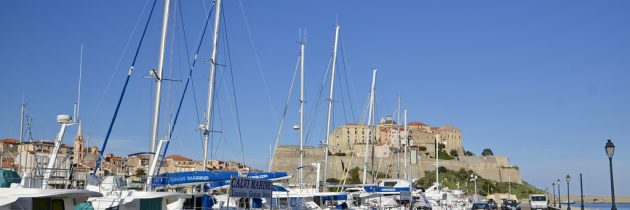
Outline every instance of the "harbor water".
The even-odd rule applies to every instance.
[[[610,210],[611,208],[611,204],[609,203],[605,204],[584,204],[585,208],[585,209],[594,210]],[[616,204],[617,209],[622,210],[630,210],[630,204]],[[580,208],[580,204],[573,204],[571,205],[572,209],[578,209]]]

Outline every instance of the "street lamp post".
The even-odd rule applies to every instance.
[[[570,175],[568,175],[566,176],[567,188],[567,210],[571,210],[570,201],[570,182],[571,178]]]
[[[554,182],[552,183],[553,197],[553,206],[557,206],[556,201],[555,191],[555,187],[556,183]]]
[[[614,154],[615,145],[613,143],[609,138],[605,146],[605,150],[607,155],[609,159],[610,176],[611,184],[611,197],[612,205],[611,210],[617,210],[615,201],[614,182],[613,173],[612,158]]]
[[[558,206],[561,210],[562,207],[561,202],[561,193],[560,188],[561,190],[560,185],[560,179],[558,178],[556,182],[556,184],[558,188]]]
[[[584,188],[582,188],[582,173],[580,173],[580,210],[584,210]]]
[[[474,181],[475,185],[474,186],[474,195],[478,194],[477,193],[477,180],[478,176],[476,175],[471,174],[470,177],[471,177],[471,181]]]

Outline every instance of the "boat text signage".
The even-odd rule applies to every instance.
[[[243,177],[233,177],[230,182],[230,197],[253,198],[270,198],[272,195],[273,184],[272,181],[260,179],[251,178]]]

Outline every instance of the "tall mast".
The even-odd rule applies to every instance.
[[[373,74],[371,87],[369,103],[368,116],[367,127],[368,135],[366,136],[365,147],[364,159],[363,178],[363,185],[367,184],[366,183],[367,178],[368,156],[369,147],[371,139],[372,134],[371,129],[372,115],[374,107],[373,108],[374,102],[375,83],[376,79],[377,69],[373,69]]]
[[[299,187],[302,188],[303,186],[303,169],[304,165],[303,158],[304,160],[303,141],[304,143],[303,136],[303,121],[304,115],[303,117],[304,111],[304,61],[305,45],[306,39],[304,38],[305,39],[300,42],[300,66],[301,76],[300,81],[301,79],[300,94],[300,101],[299,99],[300,108],[299,112],[300,116],[300,127],[299,131],[300,139],[300,160],[299,183]]]
[[[326,139],[324,153],[324,171],[323,175],[324,191],[326,191],[327,181],[326,183],[327,177],[328,154],[328,150],[330,138],[331,116],[332,112],[332,108],[334,84],[335,73],[338,41],[338,37],[340,28],[339,25],[336,25],[335,30],[334,46],[333,51],[332,63],[332,67],[330,87],[330,92],[328,100],[328,109],[327,120]]]
[[[155,76],[156,78],[156,91],[154,107],[153,116],[152,128],[151,135],[151,145],[150,151],[157,154],[156,147],[157,138],[158,132],[159,112],[160,108],[161,92],[162,82],[163,68],[164,58],[166,43],[166,38],[168,25],[168,21],[170,0],[165,0],[163,21],[162,28],[160,45],[158,67],[157,72]]]
[[[211,125],[212,119],[211,121],[212,114],[213,100],[215,81],[216,67],[217,63],[216,60],[218,44],[219,26],[220,22],[221,0],[216,0],[215,7],[216,8],[214,24],[213,33],[213,38],[210,69],[208,95],[208,99],[205,120],[205,125],[203,126],[204,136],[204,155],[203,170],[207,170],[207,166],[208,146],[210,134]]]
[[[398,98],[397,117],[397,121],[396,125],[398,145],[397,160],[397,178],[400,178],[400,153],[401,147],[400,128],[400,95]]]

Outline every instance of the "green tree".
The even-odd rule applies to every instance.
[[[473,152],[469,151],[465,151],[464,154],[466,156],[475,156],[475,154]]]
[[[139,168],[135,170],[134,174],[139,177],[147,175],[145,174],[147,173],[143,170],[145,169]]]
[[[453,149],[451,149],[449,154],[453,157],[458,157],[458,153],[457,150]]]
[[[494,155],[492,150],[489,148],[485,148],[482,152],[482,156],[492,156]]]
[[[439,150],[441,150],[445,148],[445,144],[441,143],[439,143],[438,146]]]
[[[360,177],[359,172],[361,169],[357,167],[353,167],[355,168],[350,169],[349,173],[349,177],[346,182],[348,184],[360,184],[362,183]]]

